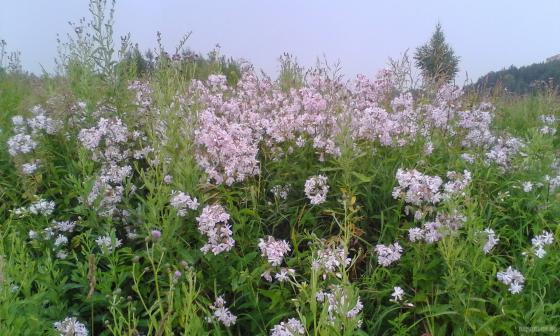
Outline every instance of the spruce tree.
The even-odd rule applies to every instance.
[[[455,55],[453,50],[446,42],[441,25],[438,23],[434,32],[430,40],[425,44],[417,48],[414,57],[417,67],[421,70],[424,77],[429,80],[433,80],[436,82],[449,82],[454,78],[458,71],[459,57]]]

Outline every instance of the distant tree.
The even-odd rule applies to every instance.
[[[421,70],[424,77],[437,82],[449,82],[454,78],[458,71],[459,57],[455,55],[451,47],[446,43],[443,31],[441,25],[438,23],[434,32],[430,40],[425,44],[417,48],[414,57],[417,67]]]

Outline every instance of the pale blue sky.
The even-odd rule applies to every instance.
[[[358,73],[372,74],[385,65],[388,57],[397,57],[407,49],[413,49],[429,38],[438,20],[442,23],[447,39],[461,59],[461,81],[466,71],[473,80],[491,70],[498,70],[513,64],[519,66],[541,61],[560,52],[560,1],[483,0],[461,1],[410,0],[378,1],[294,1],[241,0],[237,1],[117,0],[116,34],[121,35],[130,32],[134,41],[145,48],[154,46],[158,29],[163,33],[165,43],[171,49],[185,32],[193,31],[187,45],[195,51],[206,53],[217,43],[221,44],[223,54],[248,60],[268,73],[275,74],[278,68],[277,58],[285,51],[293,53],[303,65],[312,65],[318,56],[326,55],[329,61],[340,60],[345,74],[352,76]],[[24,69],[40,71],[40,63],[50,70],[56,53],[56,33],[63,35],[70,30],[67,21],[75,21],[88,14],[88,0],[0,0],[0,38],[7,40],[10,49],[21,50]]]

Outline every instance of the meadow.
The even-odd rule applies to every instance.
[[[242,63],[224,58],[216,50],[204,58],[181,50],[187,39],[172,53],[160,46],[149,64],[131,61],[129,42],[125,38],[118,53],[113,45],[110,17],[95,18],[61,45],[60,72],[39,77],[26,74],[16,64],[3,64],[0,77],[0,335],[424,335],[511,335],[560,332],[560,254],[558,250],[560,207],[560,102],[554,86],[530,96],[481,95],[448,83],[410,88],[394,68],[348,79],[337,68],[324,63],[305,70],[288,54],[279,59],[280,77],[271,78]]]

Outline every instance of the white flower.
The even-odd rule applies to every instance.
[[[191,196],[181,191],[172,191],[170,205],[177,210],[177,215],[182,217],[186,216],[188,209],[195,210],[199,208],[199,204],[196,198],[191,198]]]
[[[199,231],[208,238],[208,243],[201,248],[201,251],[205,253],[211,252],[215,255],[231,250],[235,244],[235,241],[232,237],[231,225],[228,223],[230,216],[221,205],[209,205],[204,207],[200,216],[196,218]]]
[[[376,246],[375,250],[377,254],[378,260],[379,265],[386,267],[399,260],[403,251],[402,247],[396,242],[387,246],[380,244]]]
[[[554,237],[551,233],[547,231],[543,231],[541,235],[538,235],[533,238],[532,239],[533,251],[534,249],[535,255],[539,258],[543,258],[547,252],[544,250],[544,246],[552,244],[554,241]]]
[[[305,334],[305,330],[303,324],[298,320],[293,318],[289,318],[287,322],[282,322],[278,325],[276,325],[271,329],[270,336],[296,336]]]
[[[290,251],[291,249],[288,242],[284,240],[277,240],[271,236],[266,236],[266,242],[263,238],[259,239],[258,246],[261,252],[261,256],[266,257],[269,263],[273,266],[280,266],[283,260],[284,255]]]
[[[31,214],[38,215],[38,214],[45,215],[49,215],[53,212],[55,207],[55,203],[53,201],[49,201],[42,199],[41,199],[36,202],[32,204],[29,206],[28,210]]]
[[[100,236],[95,240],[98,245],[102,250],[107,251],[110,253],[115,249],[121,246],[123,242],[119,239],[114,239],[110,236]]]
[[[502,271],[497,273],[497,279],[505,284],[509,286],[509,290],[512,294],[516,294],[521,292],[525,279],[523,275],[517,270],[509,266],[506,271]]]
[[[83,323],[79,322],[75,317],[66,317],[63,321],[55,322],[54,327],[60,334],[60,336],[88,336],[88,331]]]
[[[488,254],[495,246],[499,242],[499,238],[495,235],[495,233],[492,229],[488,228],[486,228],[483,232],[487,235],[487,239],[483,247],[484,254]]]
[[[312,176],[307,179],[305,183],[305,188],[304,190],[306,195],[310,201],[311,204],[315,205],[320,204],[326,201],[326,197],[329,189],[329,187],[327,183],[328,179],[325,175],[319,175],[317,176]]]
[[[62,245],[66,245],[68,241],[68,239],[67,237],[60,234],[59,234],[56,239],[54,243],[54,245],[58,247]]]
[[[324,248],[317,251],[317,256],[312,262],[312,269],[318,271],[323,271],[323,278],[327,278],[327,274],[334,274],[339,277],[339,271],[350,264],[351,260],[347,255],[344,248],[340,246],[340,247],[325,246]]]
[[[527,193],[531,191],[532,191],[533,187],[533,183],[528,181],[522,184],[523,190],[523,191]]]
[[[392,299],[389,301],[395,302],[399,302],[403,300],[404,292],[404,291],[401,287],[397,286],[393,288],[395,289],[394,290],[392,294],[391,293]]]
[[[210,305],[210,307],[213,311],[213,317],[223,324],[227,327],[229,327],[235,324],[237,317],[231,313],[229,309],[225,306],[226,302],[221,295],[215,299],[214,305]]]

